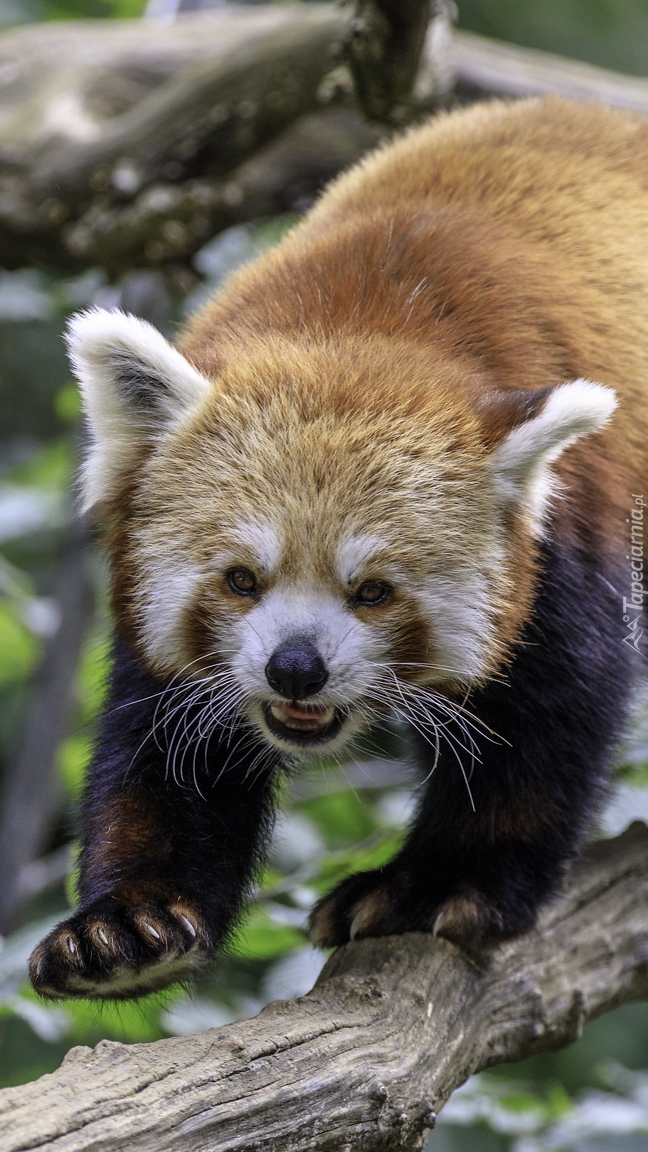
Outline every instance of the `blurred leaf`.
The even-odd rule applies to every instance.
[[[335,847],[350,842],[363,840],[376,829],[376,822],[369,804],[355,792],[343,791],[320,796],[304,801],[300,805],[300,810],[308,815],[321,831],[330,846]]]
[[[19,618],[11,606],[0,599],[0,652],[2,656],[0,663],[0,686],[25,678],[31,673],[40,653],[40,645],[32,633]]]
[[[109,662],[110,640],[104,619],[100,619],[97,626],[84,645],[75,680],[75,693],[78,711],[77,729],[64,740],[58,750],[58,768],[67,791],[75,796],[81,791],[92,752],[94,739],[94,722],[98,716],[105,697]]]
[[[165,1034],[160,1022],[161,1011],[168,1006],[173,997],[173,993],[158,993],[133,1001],[121,1001],[117,1002],[84,1000],[70,1000],[66,1006],[72,1020],[74,1043],[94,1042],[93,1036],[103,1036],[128,1042],[144,1042],[161,1038]]]
[[[549,1087],[547,1099],[547,1113],[553,1120],[562,1118],[568,1114],[571,1110],[573,1105],[571,1097],[563,1085],[558,1083],[551,1083]]]
[[[79,419],[82,409],[80,395],[78,389],[73,383],[69,383],[62,388],[58,390],[55,397],[54,404],[56,415],[63,421],[70,424],[74,423]]]
[[[84,19],[136,18],[142,15],[144,11],[146,0],[40,0],[41,8],[40,19],[51,20]]]
[[[28,459],[15,466],[7,476],[14,486],[27,486],[64,493],[68,490],[74,470],[74,460],[72,448],[69,437],[60,437],[39,448],[30,455]]]
[[[516,1090],[512,1092],[503,1094],[500,1098],[499,1102],[505,1109],[516,1112],[526,1112],[537,1109],[538,1101],[537,1095],[529,1091]]]
[[[110,641],[104,621],[100,620],[98,626],[93,632],[84,646],[75,681],[75,692],[78,710],[77,729],[64,740],[58,750],[58,768],[67,791],[73,795],[78,795],[84,783],[86,770],[92,754],[94,738],[94,722],[98,716],[105,697],[109,663]]]
[[[232,947],[237,954],[257,959],[269,959],[282,955],[290,949],[303,946],[304,942],[304,934],[293,927],[279,923],[270,916],[264,907],[256,907],[233,938]]]
[[[391,859],[401,846],[402,834],[386,834],[381,832],[375,834],[364,843],[356,847],[328,855],[321,862],[317,875],[312,878],[311,882],[317,889],[320,894],[326,891],[346,876],[356,871],[372,870],[381,867]]]
[[[78,689],[83,708],[83,717],[85,721],[97,715],[105,699],[111,640],[102,622],[99,629],[92,634],[84,648],[78,676]]]
[[[92,742],[89,736],[74,734],[67,737],[58,748],[57,755],[57,763],[59,772],[67,792],[75,796],[81,792],[85,778],[85,772],[90,758],[92,747]]]

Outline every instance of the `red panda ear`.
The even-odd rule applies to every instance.
[[[93,309],[75,315],[68,324],[67,341],[71,365],[80,385],[91,435],[91,444],[83,475],[84,493],[83,504],[86,509],[105,498],[116,480],[132,463],[143,440],[160,434],[200,401],[210,387],[209,382],[154,328],[146,322],[116,310]]]
[[[609,419],[617,404],[615,393],[604,386],[581,379],[539,392],[513,394],[520,399],[516,418],[512,411],[509,416],[509,429],[493,451],[492,462],[502,504],[521,506],[531,529],[538,534],[542,529],[542,521],[555,486],[551,465],[575,439],[599,430]]]

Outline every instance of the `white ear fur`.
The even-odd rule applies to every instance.
[[[617,404],[615,393],[611,389],[582,379],[556,387],[551,391],[540,413],[514,428],[497,447],[492,460],[503,503],[516,503],[522,506],[533,532],[541,532],[543,518],[556,485],[550,466],[567,447],[579,437],[597,431],[608,421]]]
[[[67,332],[68,351],[73,370],[81,389],[92,439],[90,451],[83,470],[83,505],[86,510],[103,498],[117,476],[131,464],[143,439],[158,434],[200,401],[210,387],[209,382],[149,323],[116,310],[90,309],[71,317]]]

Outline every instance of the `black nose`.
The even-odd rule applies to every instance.
[[[271,687],[285,698],[291,700],[302,700],[315,694],[324,686],[329,676],[324,662],[314,646],[308,641],[294,639],[286,641],[275,650],[265,668],[266,677]]]

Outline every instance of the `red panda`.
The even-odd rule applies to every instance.
[[[43,996],[137,996],[188,975],[207,960],[234,925],[271,829],[276,781],[285,765],[348,746],[369,725],[392,713],[411,724],[423,780],[419,808],[398,854],[383,868],[350,876],[319,902],[310,919],[314,942],[332,947],[359,936],[427,930],[476,953],[533,927],[539,907],[555,893],[601,798],[613,750],[622,728],[637,655],[624,640],[643,607],[642,575],[631,561],[630,515],[645,499],[648,344],[648,122],[637,115],[550,98],[479,106],[439,116],[373,153],[336,181],[278,247],[236,273],[172,346],[148,324],[116,311],[90,310],[73,318],[67,337],[93,440],[84,469],[85,506],[98,509],[110,556],[116,633],[110,690],[84,799],[79,908],[33,951],[33,985]]]

